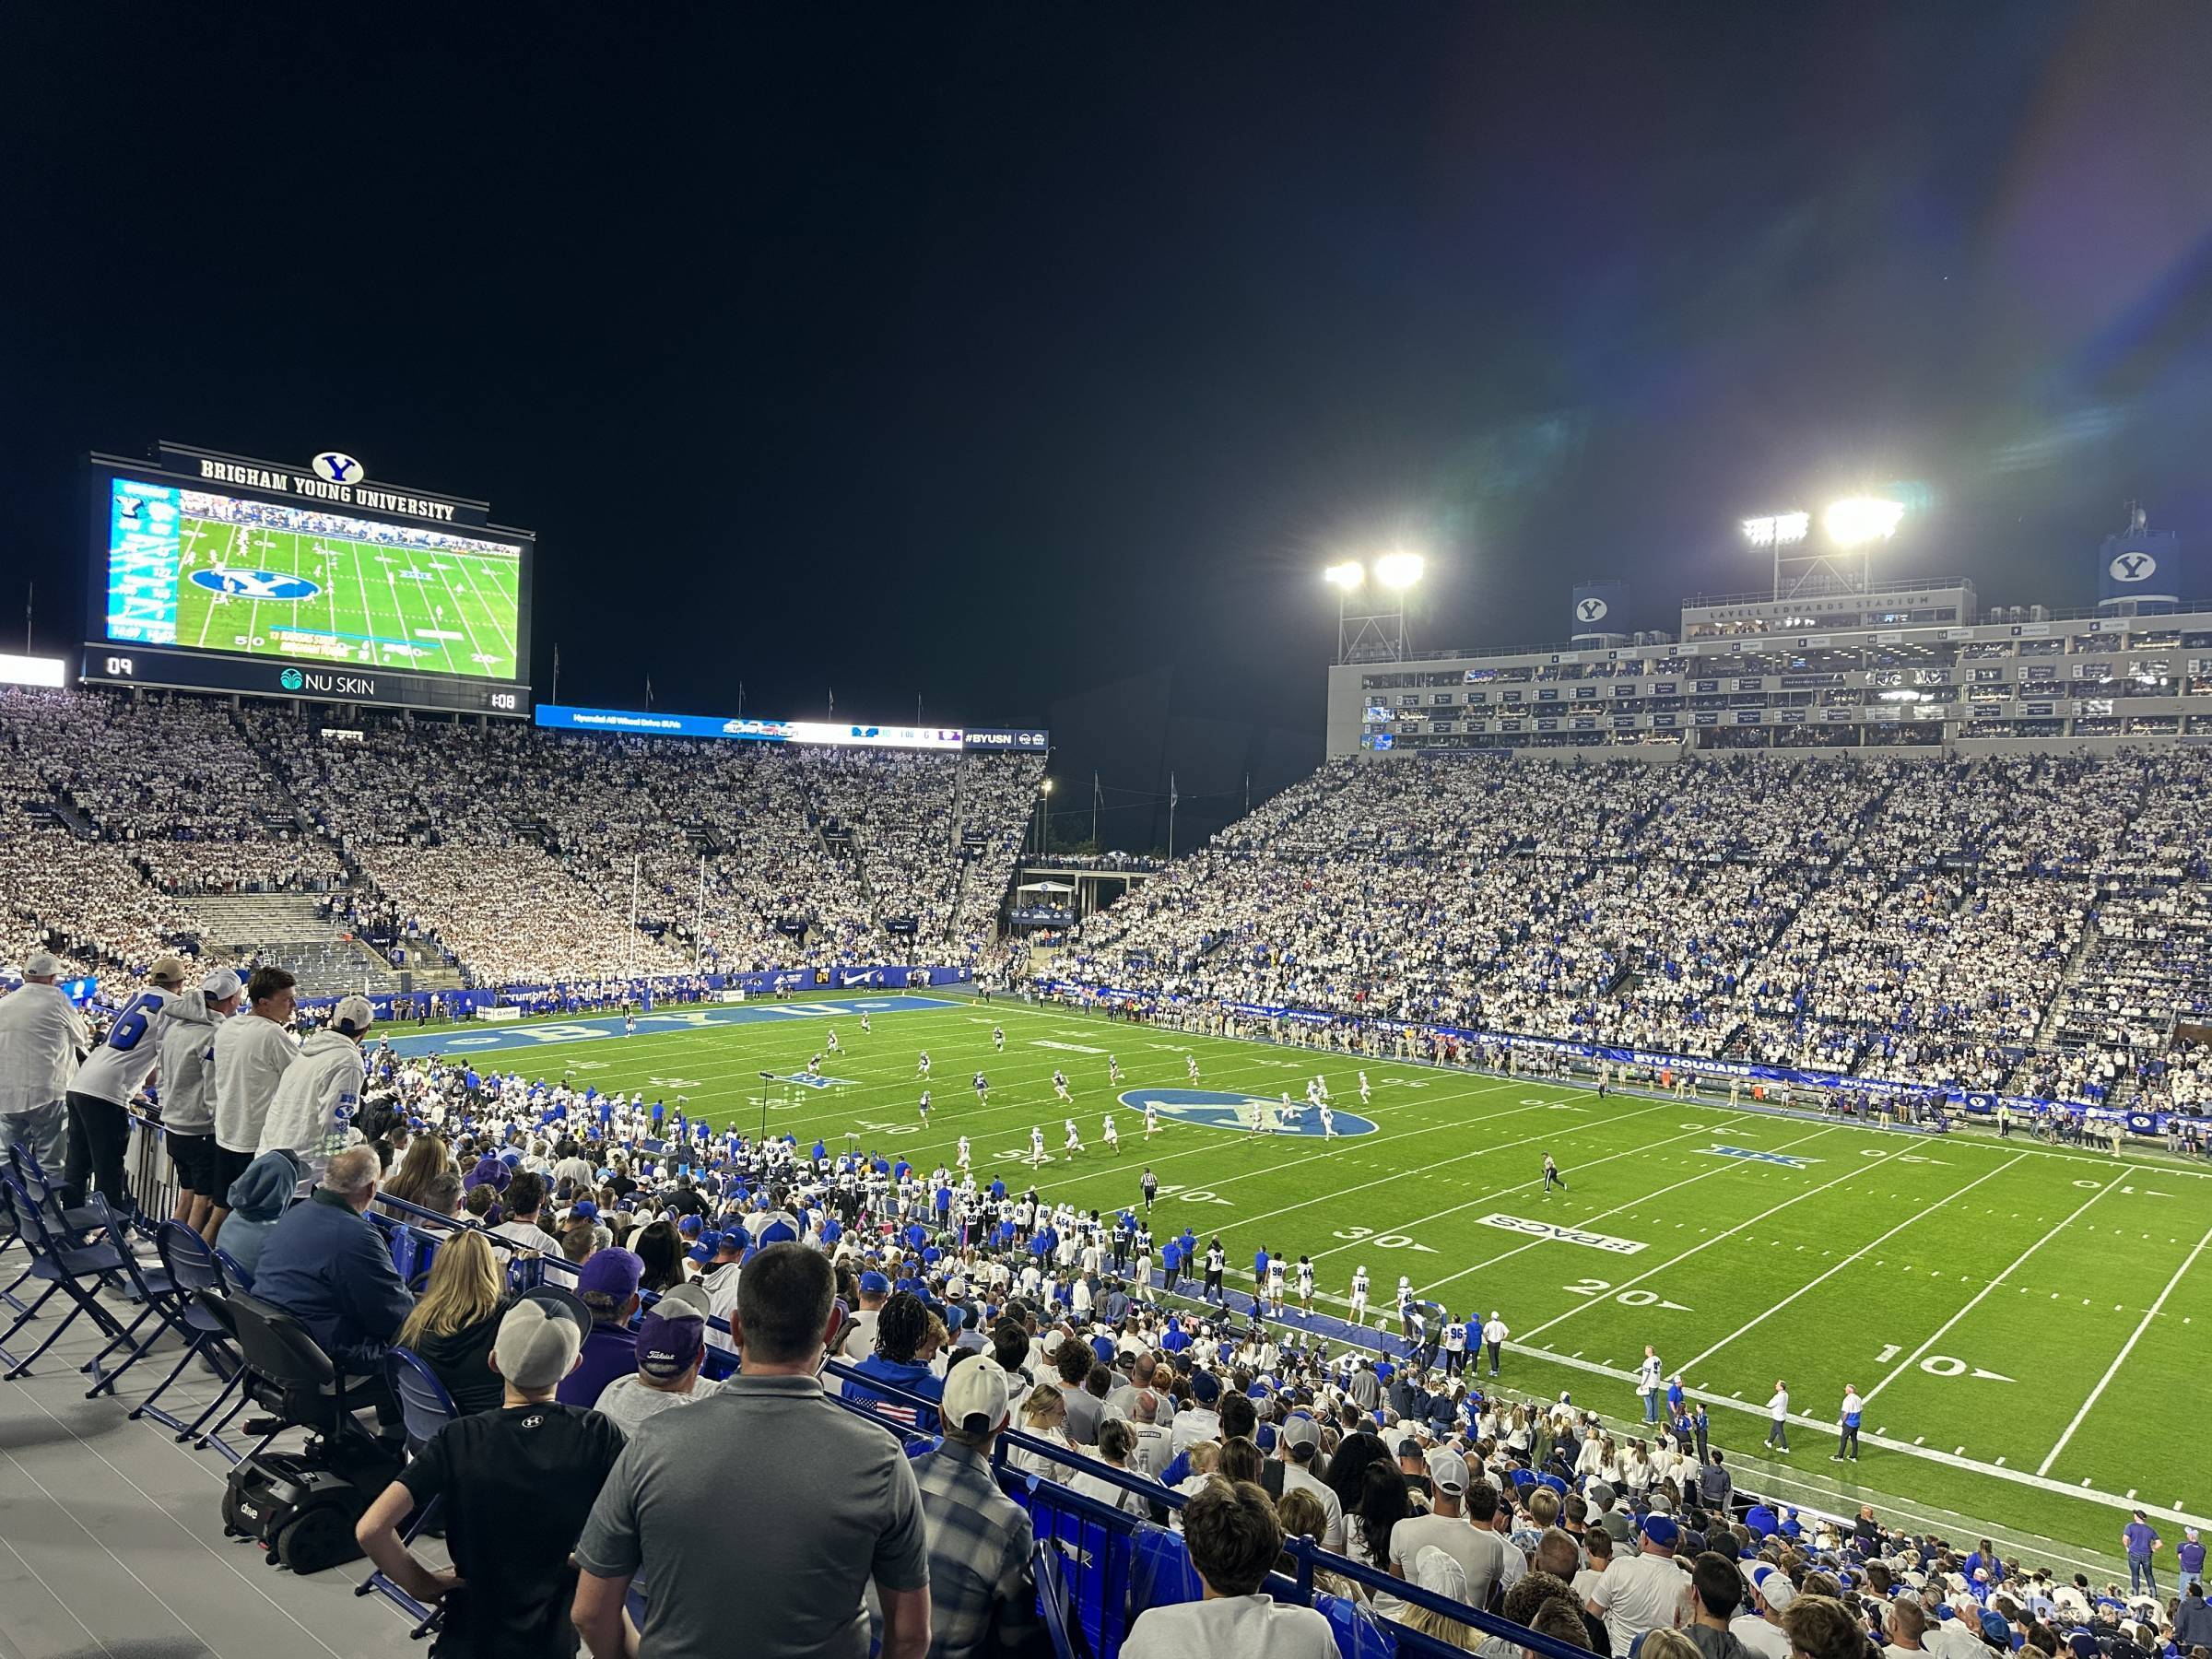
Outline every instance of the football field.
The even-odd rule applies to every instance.
[[[512,557],[457,549],[388,546],[334,535],[184,517],[181,524],[176,622],[179,645],[347,665],[512,678],[516,671],[519,563]]]
[[[1512,1331],[1499,1383],[1516,1394],[1573,1400],[1624,1423],[1640,1414],[1630,1379],[1647,1342],[1711,1410],[1713,1437],[1746,1486],[1844,1513],[1868,1500],[1890,1522],[1961,1535],[1984,1524],[2009,1546],[2106,1571],[2130,1501],[2150,1508],[2171,1546],[2178,1514],[2212,1511],[2195,1457],[2171,1445],[2193,1418],[2212,1320],[2212,1182],[2201,1167],[1960,1134],[1940,1137],[1680,1101],[1182,1034],[1054,1009],[900,997],[875,1005],[865,1037],[851,997],[821,1002],[673,1010],[643,1018],[634,1037],[593,1019],[403,1039],[486,1065],[660,1098],[694,1114],[843,1148],[843,1135],[929,1170],[970,1136],[976,1173],[1103,1211],[1135,1203],[1147,1163],[1163,1182],[1154,1229],[1162,1240],[1186,1224],[1227,1245],[1239,1309],[1247,1306],[1254,1249],[1317,1263],[1321,1313],[1341,1316],[1353,1268],[1368,1268],[1376,1312],[1389,1311],[1399,1277],[1471,1322],[1499,1312]],[[1284,1134],[1256,1135],[1239,1125],[1243,1100],[1302,1095],[1316,1071],[1327,1079],[1341,1138],[1324,1141],[1311,1112]],[[1865,1398],[1862,1461],[1835,1464],[1837,1406],[1847,1382]],[[1791,1454],[1763,1454],[1767,1402],[1779,1377],[1792,1393]],[[1086,1150],[1070,1158],[1050,1077],[1066,1072]],[[833,1026],[846,1052],[823,1057],[823,1086],[759,1077],[802,1074]],[[932,1121],[918,1118],[916,1054],[934,1059]],[[1568,1190],[1545,1194],[1544,1153],[1557,1159]],[[1029,1167],[1030,1126],[1042,1128],[1050,1160]],[[1123,1137],[1118,1159],[1100,1144],[1109,1110]],[[1146,1099],[1159,1104],[1162,1133],[1144,1139]],[[978,1068],[992,1085],[987,1108],[970,1088]]]

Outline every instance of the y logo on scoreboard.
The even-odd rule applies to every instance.
[[[1122,1091],[1118,1102],[1140,1112],[1149,1108],[1161,1117],[1205,1126],[1251,1133],[1253,1108],[1258,1106],[1275,1114],[1271,1132],[1280,1135],[1318,1138],[1325,1134],[1317,1109],[1296,1100],[1287,1109],[1279,1099],[1246,1093],[1170,1088],[1141,1088]],[[1360,1114],[1333,1109],[1333,1132],[1337,1138],[1375,1134],[1378,1125]]]
[[[355,484],[364,480],[365,473],[359,460],[341,452],[324,452],[312,457],[312,467],[318,477],[334,484]]]
[[[296,574],[217,566],[192,572],[190,580],[196,585],[217,594],[259,603],[280,603],[300,602],[314,598],[323,592],[319,583]]]

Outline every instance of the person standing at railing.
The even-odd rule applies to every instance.
[[[159,1040],[187,978],[188,967],[180,958],[165,955],[148,969],[148,987],[136,993],[115,1018],[102,1044],[88,1056],[67,1090],[68,1133],[65,1189],[69,1204],[78,1204],[95,1188],[121,1217],[133,1213],[124,1166],[128,1130],[127,1104],[152,1073],[158,1061]]]
[[[61,1166],[67,1143],[65,1101],[72,1077],[92,1043],[86,1021],[57,985],[62,963],[53,954],[40,950],[24,962],[21,984],[0,998],[0,1146],[23,1143],[49,1171]]]
[[[216,1191],[212,1055],[217,1029],[237,1011],[243,983],[234,970],[219,967],[206,975],[196,992],[186,990],[177,998],[160,1040],[159,1096],[163,1141],[177,1175],[178,1192],[173,1218],[213,1242],[216,1231],[212,1218],[220,1196]]]
[[[218,1206],[209,1224],[218,1230],[224,1218],[220,1198],[257,1157],[267,1112],[282,1076],[299,1057],[299,1045],[287,1029],[296,1006],[296,980],[283,968],[257,967],[246,983],[247,1010],[243,1016],[225,1021],[217,1030],[212,1054],[215,1081],[215,1189]]]
[[[360,1138],[352,1120],[359,1105],[367,1071],[359,1045],[374,1020],[373,1006],[363,997],[349,994],[335,1005],[330,1025],[303,1041],[298,1063],[287,1068],[269,1102],[257,1152],[285,1148],[299,1156],[311,1177],[319,1179],[332,1154]]]

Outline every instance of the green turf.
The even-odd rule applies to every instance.
[[[517,559],[462,550],[394,547],[327,535],[285,531],[184,517],[181,523],[176,642],[195,648],[318,661],[339,666],[374,667],[510,678],[516,673]],[[259,601],[214,592],[191,580],[194,572],[218,567],[306,577],[321,588],[313,597],[298,601]]]
[[[2103,1567],[2125,1514],[2077,1488],[2199,1514],[2208,1507],[2194,1459],[2170,1450],[2172,1421],[2189,1419],[2205,1318],[2212,1319],[2212,1177],[2179,1164],[1957,1135],[1937,1139],[1677,1100],[1596,1096],[1580,1088],[1173,1033],[1004,1004],[877,1015],[865,1038],[854,1017],[612,1037],[520,1057],[524,1067],[608,1088],[641,1088],[751,1130],[762,1116],[760,1071],[799,1071],[833,1023],[848,1051],[823,1067],[853,1087],[770,1094],[770,1128],[838,1147],[843,1131],[928,1169],[971,1135],[976,1171],[1098,1208],[1135,1202],[1146,1161],[1164,1182],[1163,1218],[1230,1246],[1232,1288],[1249,1290],[1253,1248],[1315,1258],[1326,1312],[1339,1312],[1353,1266],[1365,1263],[1382,1307],[1401,1273],[1461,1314],[1502,1313],[1514,1336],[1501,1382],[1628,1418],[1638,1410],[1627,1378],[1647,1341],[1712,1402],[1715,1443],[1747,1457],[1758,1453],[1773,1381],[1787,1378],[1795,1411],[1830,1422],[1846,1381],[1868,1398],[1863,1462],[1833,1465],[1834,1431],[1794,1424],[1794,1455],[1761,1471],[1822,1508],[1866,1499],[1906,1525],[1978,1521],[2052,1558]],[[1183,1087],[1183,1053],[1198,1055],[1204,1088],[1276,1095],[1322,1070],[1340,1110],[1359,1112],[1355,1073],[1363,1065],[1374,1088],[1375,1134],[1328,1143],[1169,1123],[1147,1147],[1139,1112],[1112,1100],[1103,1056],[1040,1042],[1112,1050],[1132,1086]],[[1479,1223],[1498,1213],[1641,1243],[1633,1254],[1518,1234]],[[1068,1072],[1088,1154],[1064,1160],[1053,1067]],[[915,1053],[926,1046],[935,1063],[933,1122],[918,1122]],[[1712,1154],[1715,1144],[1804,1159],[1801,1169]],[[1546,1199],[1539,1177],[1542,1152],[1555,1155],[1571,1189]],[[1113,1108],[1124,1144],[1118,1161],[1100,1147],[1100,1117]],[[1055,1159],[1030,1177],[1030,1125],[1041,1125]],[[978,1109],[968,1080],[979,1065],[991,1076],[991,1106]],[[1006,1029],[1006,1053],[991,1053],[993,1021]]]

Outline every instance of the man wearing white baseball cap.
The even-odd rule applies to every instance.
[[[65,1186],[69,1203],[83,1203],[89,1182],[119,1215],[128,1217],[133,1210],[124,1174],[124,1160],[129,1134],[128,1103],[145,1083],[158,1060],[159,1039],[187,980],[189,965],[177,956],[163,956],[147,970],[148,987],[136,993],[116,1016],[102,1044],[87,1058],[68,1089],[68,1146]]]
[[[332,1012],[331,1023],[301,1042],[299,1061],[285,1071],[268,1107],[257,1155],[281,1148],[294,1152],[306,1169],[301,1191],[310,1190],[320,1179],[332,1153],[361,1138],[352,1124],[367,1073],[359,1044],[375,1019],[368,999],[355,994],[340,1000]]]
[[[177,1174],[178,1193],[173,1218],[213,1242],[215,1127],[212,1055],[217,1028],[238,1009],[244,984],[234,970],[222,966],[206,975],[196,992],[187,991],[179,996],[160,1039],[158,1080],[163,1141]]]
[[[1000,1489],[991,1471],[994,1444],[1009,1419],[1012,1387],[1008,1374],[992,1357],[981,1355],[956,1362],[947,1374],[941,1410],[943,1442],[938,1450],[913,1461],[928,1536],[932,1652],[960,1658],[989,1652],[994,1619],[1000,1642],[1012,1649],[1035,1623],[1035,1590],[1030,1569],[1033,1532],[1030,1516]]]
[[[56,985],[62,963],[50,952],[38,951],[22,965],[20,985],[0,1001],[0,1145],[22,1143],[51,1171],[60,1168],[65,1150],[65,1098],[81,1058],[90,1049],[90,1034],[84,1019]]]
[[[1780,1621],[1797,1593],[1791,1579],[1780,1567],[1765,1561],[1744,1562],[1742,1569],[1752,1594],[1756,1611],[1738,1614],[1729,1621],[1728,1630],[1762,1659],[1791,1659],[1791,1642]]]

